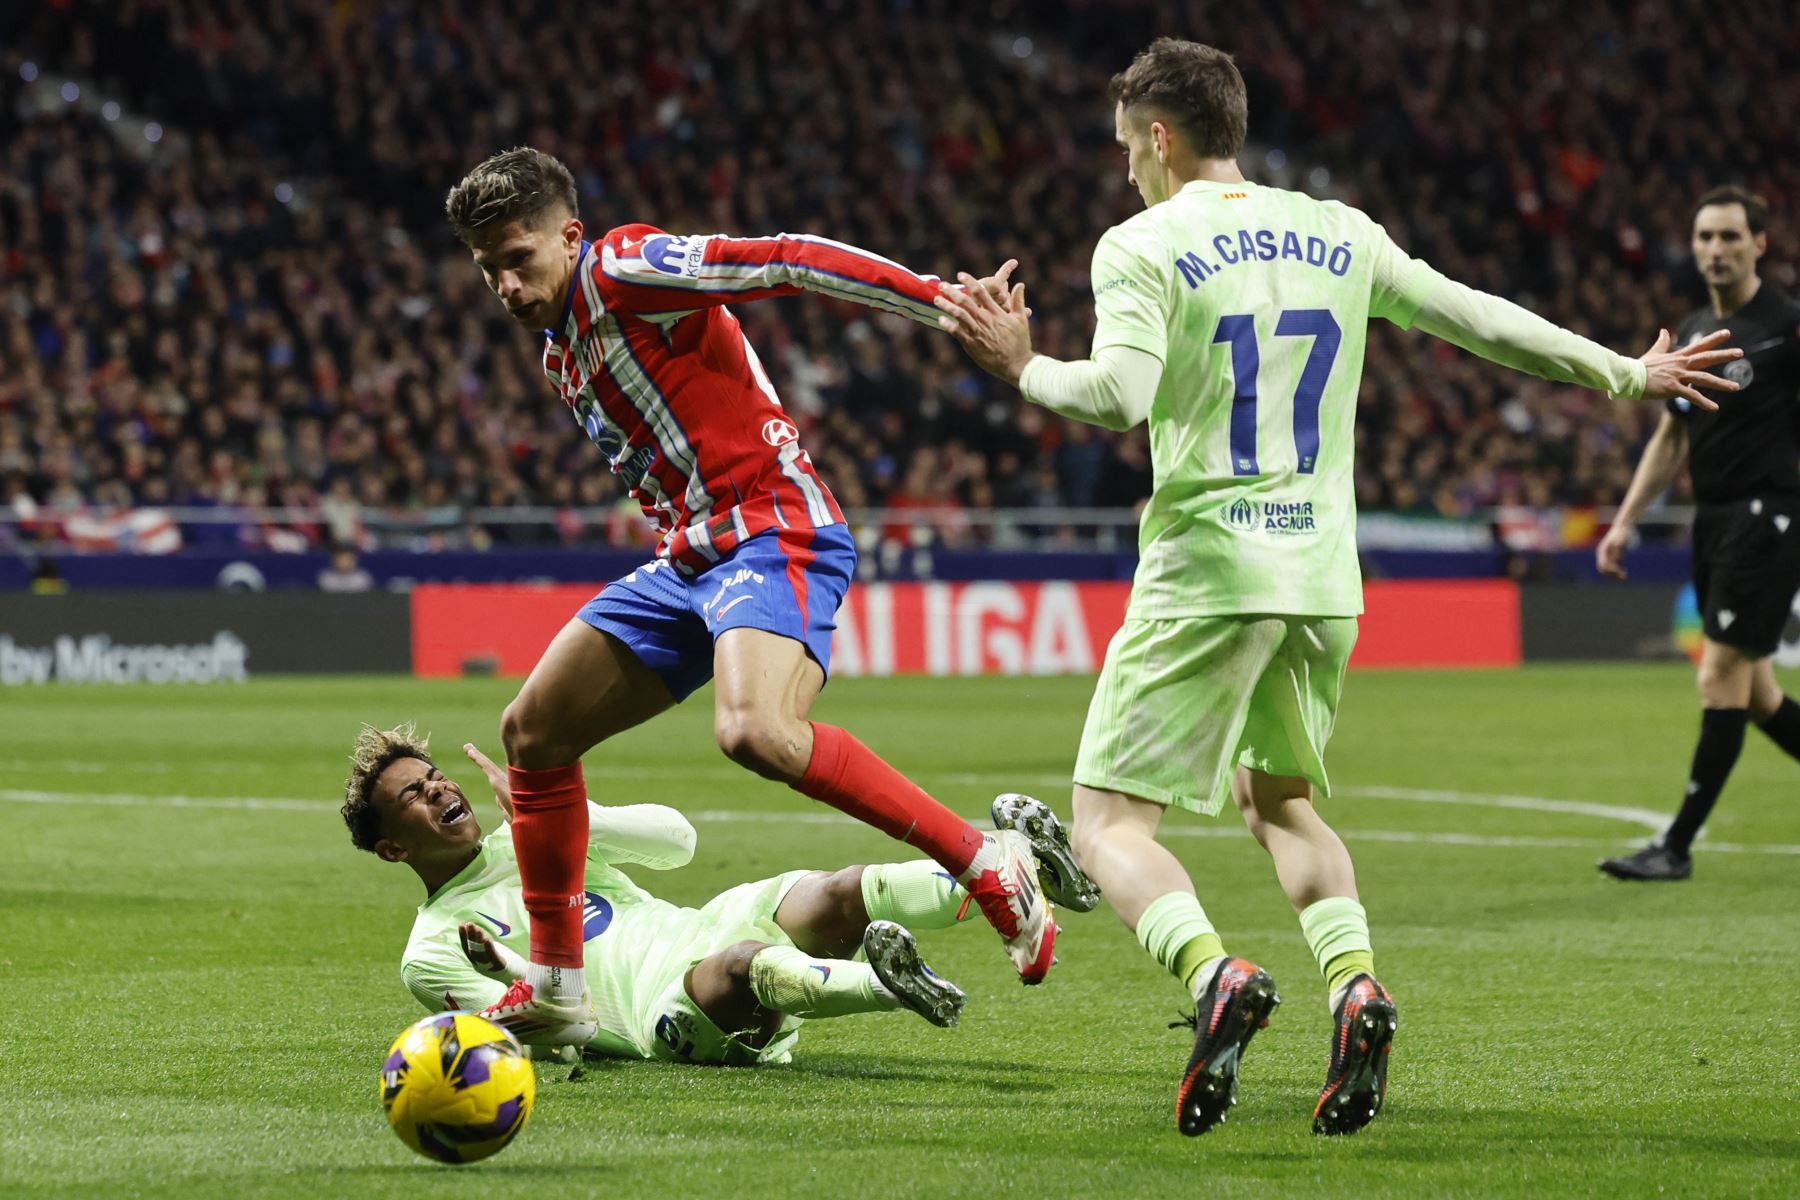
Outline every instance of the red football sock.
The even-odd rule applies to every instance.
[[[844,812],[901,841],[918,848],[960,878],[970,866],[982,844],[982,834],[962,818],[946,808],[843,729],[813,722],[814,748],[805,774],[794,789]]]
[[[513,841],[521,879],[523,900],[530,917],[530,961],[539,965],[578,968],[583,967],[583,924],[585,873],[589,826],[586,789],[580,762],[565,766],[533,771],[509,765],[508,776],[514,806]]]

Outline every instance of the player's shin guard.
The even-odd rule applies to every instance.
[[[867,1012],[899,1009],[899,1001],[879,985],[873,969],[866,964],[845,960],[814,958],[792,947],[768,946],[756,953],[749,967],[750,988],[763,1008],[805,1019],[829,1018]]]
[[[861,889],[865,910],[870,921],[887,920],[915,930],[946,928],[977,913],[952,875],[934,861],[921,860],[907,863],[874,865],[863,868]]]
[[[806,772],[793,788],[927,853],[959,879],[968,871],[983,843],[982,833],[918,787],[844,729],[815,722],[811,724],[815,744]]]
[[[1225,955],[1223,944],[1196,897],[1188,892],[1170,892],[1156,899],[1144,911],[1136,927],[1137,937],[1146,950],[1179,980],[1191,996],[1196,988],[1209,974],[1203,969]]]
[[[581,968],[583,964],[583,918],[585,867],[588,844],[587,795],[580,762],[561,767],[536,770],[508,767],[514,809],[513,841],[519,868],[524,903],[531,917],[530,958],[533,965],[556,968]]]
[[[1336,1012],[1340,990],[1359,974],[1374,975],[1374,962],[1366,912],[1358,901],[1349,897],[1337,896],[1319,900],[1302,911],[1299,917],[1302,931],[1325,979],[1329,1008]]]

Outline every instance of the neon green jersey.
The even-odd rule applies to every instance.
[[[461,950],[458,929],[463,922],[474,922],[503,944],[523,956],[529,953],[529,915],[525,907],[510,823],[483,837],[479,853],[467,867],[420,905],[402,961],[401,978],[415,998],[429,1010],[460,1009],[476,1012],[499,999],[506,987],[478,973]],[[686,911],[649,894],[606,860],[600,847],[590,847],[586,871],[584,924],[588,982],[600,1016],[600,1028],[589,1046],[605,1054],[641,1058],[647,1035],[636,1020],[646,965],[655,961],[671,927],[681,922]]]
[[[1257,184],[1194,181],[1170,198],[1108,231],[1096,249],[1091,270],[1098,322],[1093,351],[1125,345],[1157,356],[1165,366],[1148,416],[1155,487],[1143,517],[1130,615],[1150,618],[1257,613],[1351,617],[1363,611],[1353,486],[1354,424],[1369,318],[1378,315],[1406,328],[1441,275],[1401,251],[1375,222],[1355,208]]]

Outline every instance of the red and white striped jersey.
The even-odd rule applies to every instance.
[[[872,253],[822,238],[787,234],[764,238],[671,235],[645,224],[615,228],[597,243],[583,242],[562,328],[546,330],[544,370],[585,431],[664,535],[657,551],[685,570],[702,570],[748,538],[775,528],[813,528],[842,523],[843,514],[811,463],[761,364],[726,303],[813,291],[935,324],[938,282]]]

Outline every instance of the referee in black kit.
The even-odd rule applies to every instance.
[[[1701,729],[1682,806],[1665,834],[1635,854],[1601,861],[1600,870],[1622,880],[1684,880],[1691,874],[1691,847],[1737,761],[1751,721],[1788,755],[1800,760],[1800,704],[1781,692],[1770,665],[1800,586],[1800,304],[1758,276],[1757,263],[1766,250],[1767,203],[1740,187],[1726,186],[1711,190],[1697,202],[1691,245],[1712,302],[1689,316],[1677,329],[1677,346],[1724,327],[1732,331],[1726,345],[1745,352],[1718,372],[1742,386],[1716,413],[1693,409],[1686,399],[1671,400],[1644,452],[1616,521],[1596,550],[1599,570],[1623,580],[1622,560],[1636,522],[1649,503],[1673,482],[1687,457],[1698,509],[1693,536],[1693,578],[1705,633],[1697,683],[1702,709]]]

